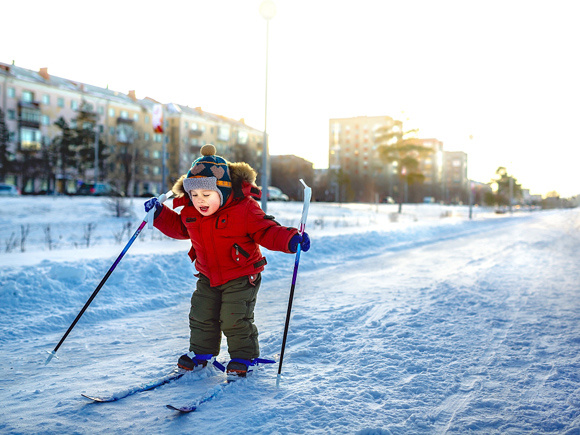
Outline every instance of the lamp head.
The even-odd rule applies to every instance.
[[[259,9],[260,13],[264,19],[269,20],[273,18],[275,16],[276,12],[276,7],[273,1],[271,0],[264,0],[261,4]]]

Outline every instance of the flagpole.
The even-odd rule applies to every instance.
[[[166,129],[165,109],[163,105],[162,118],[162,169],[161,192],[166,192],[166,181],[167,177],[166,168],[166,143],[167,137],[165,133]]]

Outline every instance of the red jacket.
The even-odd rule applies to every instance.
[[[258,273],[264,269],[267,260],[261,255],[259,244],[270,250],[291,253],[288,248],[289,241],[299,231],[294,228],[283,227],[263,212],[255,198],[260,199],[260,191],[245,181],[242,187],[243,197],[234,198],[233,194],[229,196],[227,202],[212,215],[205,217],[196,210],[188,195],[174,199],[173,207],[185,206],[179,214],[165,205],[153,225],[169,237],[177,239],[191,239],[192,245],[189,255],[198,271],[208,277],[212,286],[218,286],[234,279]]]

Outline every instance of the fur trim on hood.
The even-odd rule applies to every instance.
[[[237,197],[242,196],[242,186],[244,181],[255,186],[255,183],[257,175],[256,171],[247,163],[243,162],[238,162],[234,163],[228,162],[228,167],[232,184],[232,196]],[[177,180],[172,188],[172,190],[177,198],[187,196],[183,186],[183,181],[188,174],[184,174]]]

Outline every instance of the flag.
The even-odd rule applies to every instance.
[[[154,132],[159,133],[163,133],[164,129],[163,122],[163,106],[160,104],[155,104],[153,107],[152,116],[153,126]]]

